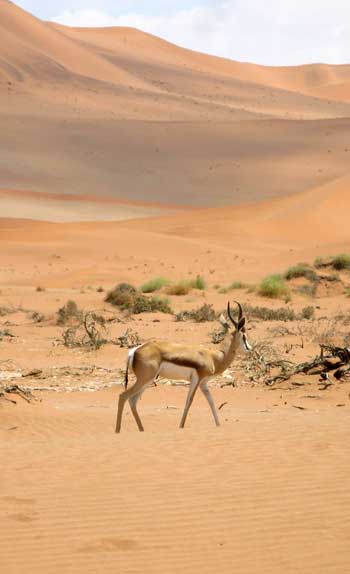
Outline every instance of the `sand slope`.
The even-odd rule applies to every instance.
[[[349,66],[325,66],[320,64],[293,68],[271,68],[216,58],[180,48],[153,36],[129,28],[75,29],[43,22],[6,0],[0,0],[0,145],[3,151],[0,167],[0,185],[2,189],[23,189],[61,194],[109,196],[136,201],[205,206],[228,205],[303,191],[342,177],[348,169],[348,152],[350,105],[348,98]]]

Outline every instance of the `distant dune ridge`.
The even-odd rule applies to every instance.
[[[294,67],[267,67],[210,56],[184,49],[146,33],[131,28],[71,28],[39,20],[7,0],[0,0],[0,140],[2,152],[0,167],[0,188],[7,190],[7,217],[9,209],[8,190],[26,190],[64,195],[106,197],[146,203],[198,207],[215,207],[253,202],[309,190],[341,179],[347,174],[350,154],[350,66],[311,65]],[[37,219],[50,217],[46,203],[42,213],[30,203],[30,215]],[[18,217],[25,216],[25,200],[18,203]],[[64,219],[64,208],[54,220]],[[79,210],[67,219],[79,217]]]

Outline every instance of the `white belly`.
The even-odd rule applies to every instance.
[[[185,367],[174,364],[170,362],[162,362],[160,368],[158,375],[161,377],[164,377],[169,379],[180,380],[185,380],[189,381],[195,373],[194,369],[190,367]]]

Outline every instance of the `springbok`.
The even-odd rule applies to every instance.
[[[248,352],[252,349],[247,340],[245,329],[245,319],[241,305],[237,302],[239,310],[238,322],[236,322],[232,315],[229,301],[226,312],[234,328],[229,330],[229,324],[222,315],[221,320],[228,330],[219,348],[215,349],[209,349],[199,346],[193,346],[158,340],[152,340],[130,350],[128,356],[125,379],[125,390],[119,395],[118,409],[116,425],[116,432],[120,433],[124,405],[128,400],[139,431],[145,431],[137,410],[137,402],[143,392],[147,387],[152,385],[158,376],[174,379],[188,380],[190,385],[184,410],[180,424],[180,428],[184,427],[188,412],[197,389],[199,386],[208,402],[217,426],[220,425],[218,416],[212,396],[207,385],[209,379],[224,372],[234,359],[237,349],[241,344]],[[136,382],[128,390],[128,372],[131,367],[136,377]]]

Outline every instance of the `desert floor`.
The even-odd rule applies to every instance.
[[[350,67],[313,64],[291,68],[258,66],[199,54],[130,28],[81,29],[65,27],[39,20],[7,0],[0,0],[0,477],[0,574],[141,573],[344,574],[350,571],[350,379],[298,374],[283,382],[266,384],[282,366],[310,361],[320,354],[320,344],[349,347],[350,303],[350,270],[315,269],[314,260],[349,252]],[[248,336],[255,350],[239,355],[224,375],[210,382],[222,425],[217,429],[201,392],[196,395],[184,430],[178,428],[187,393],[186,386],[162,380],[144,394],[138,407],[146,432],[139,433],[127,406],[120,436],[114,432],[118,396],[122,390],[128,348],[119,343],[126,333],[137,342],[155,338],[210,346],[219,322],[175,321],[176,314],[209,304],[218,313],[226,310],[228,300],[246,305]],[[172,313],[145,313],[130,315],[105,301],[106,294],[122,281],[138,287],[154,277],[166,277],[171,283],[193,280],[199,275],[207,281],[205,289],[192,288],[186,295],[169,295]],[[254,289],[266,275],[282,273],[299,262],[309,263],[318,280],[301,277],[289,281],[291,297],[267,300]],[[88,345],[80,315],[60,324],[58,311],[72,300],[83,315],[94,313],[105,325],[96,324],[104,343],[97,349]]]
[[[2,470],[0,511],[3,534],[1,541],[1,572],[212,572],[219,569],[223,572],[345,572],[349,561],[349,459],[350,381],[326,386],[319,376],[296,375],[286,382],[267,387],[245,354],[240,355],[225,376],[215,379],[211,386],[222,424],[217,429],[202,394],[197,394],[184,430],[177,429],[187,393],[185,386],[160,383],[142,396],[139,409],[146,431],[140,434],[126,406],[121,435],[114,434],[117,401],[123,379],[127,350],[113,343],[130,327],[143,341],[153,337],[211,345],[211,334],[220,325],[216,322],[176,322],[171,314],[145,313],[130,317],[104,301],[107,291],[120,281],[127,281],[137,286],[160,274],[174,281],[202,274],[209,286],[203,291],[194,289],[186,295],[170,297],[174,313],[211,303],[217,311],[224,310],[228,298],[253,306],[292,309],[299,314],[306,305],[315,307],[313,320],[269,321],[249,318],[248,335],[267,360],[271,355],[298,363],[312,359],[319,351],[319,343],[346,344],[348,333],[350,302],[347,296],[348,272],[341,272],[339,282],[321,281],[313,298],[298,291],[304,280],[294,280],[292,300],[288,303],[265,299],[246,288],[220,294],[218,288],[238,279],[252,284],[271,271],[281,272],[304,256],[310,261],[324,249],[297,239],[288,246],[275,247],[273,231],[266,230],[263,241],[247,250],[245,235],[231,244],[230,229],[217,222],[225,218],[234,222],[235,210],[194,211],[120,222],[60,223],[3,219],[1,225],[1,291],[0,358],[2,385],[17,384],[34,392],[30,403],[12,392],[0,401]],[[92,310],[110,320],[106,336],[110,342],[95,351],[85,347],[67,348],[62,341],[67,325],[57,325],[57,310],[71,299],[84,311]],[[244,207],[258,223],[268,206]]]

